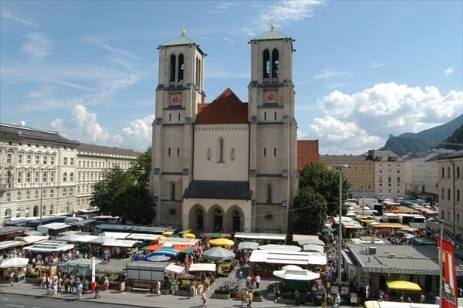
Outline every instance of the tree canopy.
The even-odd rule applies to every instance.
[[[151,168],[151,149],[149,149],[139,157],[130,168],[126,172],[118,167],[111,168],[104,176],[103,180],[95,184],[90,204],[99,208],[99,213],[109,215],[118,216],[122,222],[131,222],[137,224],[150,224],[155,216],[155,212],[149,194],[149,171]]]
[[[308,165],[305,165],[299,176],[299,191],[294,201],[294,209],[292,217],[293,229],[293,233],[312,234],[320,233],[323,228],[327,216],[336,216],[339,211],[339,171],[329,169],[324,165],[319,163],[315,164],[312,163]],[[347,192],[350,186],[347,180],[343,178],[342,192],[343,200],[347,197]],[[343,209],[344,214],[347,209]]]

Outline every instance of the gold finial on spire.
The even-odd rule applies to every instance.
[[[275,27],[274,18],[272,18],[271,21],[271,31],[275,31]]]
[[[182,26],[182,34],[181,35],[182,37],[186,35],[186,32],[184,24]]]

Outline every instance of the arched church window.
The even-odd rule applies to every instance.
[[[219,138],[218,145],[218,163],[223,163],[224,161],[224,140],[223,138]]]
[[[178,81],[183,81],[184,77],[184,70],[185,66],[184,62],[184,58],[183,54],[180,54],[178,58]]]
[[[280,63],[279,58],[279,53],[277,49],[274,49],[272,52],[272,77],[277,78],[279,77],[280,73],[279,67]]]
[[[175,81],[175,69],[176,57],[175,55],[171,55],[170,60],[170,80],[171,82]]]
[[[265,49],[263,53],[263,78],[269,78],[270,76],[270,54],[269,50]]]

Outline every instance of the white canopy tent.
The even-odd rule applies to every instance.
[[[30,259],[26,258],[14,257],[12,258],[5,259],[1,262],[0,267],[1,268],[21,268],[26,267]]]
[[[319,253],[309,252],[278,251],[258,250],[254,250],[251,255],[249,261],[252,262],[257,262],[273,264],[300,265],[324,265],[327,263],[326,256]]]
[[[173,272],[174,273],[179,274],[185,271],[185,267],[179,266],[173,263],[170,263],[165,269],[165,271]]]
[[[301,247],[292,245],[283,245],[273,244],[269,244],[267,245],[262,245],[258,246],[258,249],[262,250],[275,251],[290,251],[297,252],[301,251]]]
[[[311,271],[302,269],[298,270],[295,270],[287,269],[285,270],[281,270],[275,271],[274,270],[273,275],[279,278],[286,280],[292,280],[307,281],[314,280],[320,278],[320,274],[319,273],[315,273]]]
[[[200,271],[207,272],[215,272],[216,270],[216,264],[212,263],[194,263],[190,265],[189,272],[202,272]]]

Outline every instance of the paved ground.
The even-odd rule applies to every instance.
[[[83,294],[83,300],[89,303],[95,303],[102,302],[117,305],[149,307],[179,307],[183,308],[190,307],[202,307],[200,296],[190,298],[173,295],[165,295],[157,296],[143,292],[119,292],[115,290],[100,291],[101,298],[95,299],[93,294]],[[236,275],[237,267],[229,276],[217,279],[207,292],[208,296],[208,307],[242,307],[241,301],[231,299],[227,300],[213,299],[211,296],[216,288],[222,285],[227,281],[237,281]],[[42,289],[37,285],[26,283],[17,283],[12,287],[8,284],[0,284],[0,293],[43,297],[46,296],[46,290]],[[260,289],[264,296],[263,302],[254,302],[251,307],[289,307],[293,305],[278,304],[273,302],[274,298],[272,294],[268,295],[266,291],[267,285],[276,281],[262,279]],[[54,294],[54,298],[70,301],[76,298],[76,294],[63,293]],[[125,264],[129,260],[114,260],[109,263],[112,268]],[[247,268],[243,269],[244,277],[247,273]],[[243,288],[245,284],[243,280],[242,284]]]

